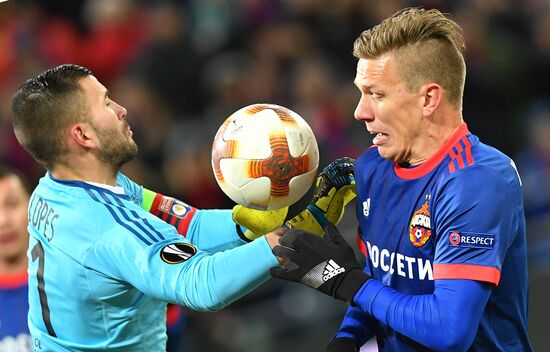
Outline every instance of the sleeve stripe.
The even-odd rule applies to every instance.
[[[100,201],[91,191],[91,189],[86,189],[87,193],[89,194],[91,198],[100,203],[103,204],[106,208],[111,214],[117,223],[118,223],[129,231],[131,232],[143,242],[148,245],[149,245],[153,244],[147,240],[138,232],[120,220],[119,218],[111,207],[107,204]]]
[[[154,228],[154,226],[150,224],[148,220],[144,218],[140,219],[145,223],[146,226],[157,234],[161,241],[166,239],[162,234]]]
[[[112,198],[119,204],[116,205],[109,202],[109,200],[104,192],[100,192],[100,194],[107,203],[106,204],[112,207],[115,207],[126,221],[135,226],[143,233],[149,237],[153,242],[158,242],[159,239],[155,237],[153,233],[144,228],[138,220],[145,220],[140,218],[137,213],[133,212],[134,217],[137,217],[137,219],[131,219],[128,214],[126,209],[125,209],[123,204],[115,197]]]
[[[483,266],[479,265],[459,264],[434,264],[434,280],[443,279],[469,279],[479,281],[488,282],[498,286],[500,278],[500,270],[494,267]]]
[[[136,211],[132,210],[127,210],[134,216],[135,220],[127,219],[131,221],[141,228],[140,224],[136,222],[136,220],[140,220],[153,232],[157,235],[159,239],[164,240],[165,240],[165,237],[159,232],[144,218],[139,215]],[[124,204],[115,196],[113,196],[113,198],[117,203],[122,211],[124,208]],[[158,240],[156,238],[150,236],[154,241]],[[148,231],[144,229],[143,229],[146,233]]]
[[[129,211],[135,219],[131,219],[126,210],[122,202],[116,196],[112,196],[113,200],[118,204],[112,204],[105,192],[94,190],[103,198],[104,202],[94,195],[91,190],[87,190],[91,197],[105,206],[117,222],[140,238],[144,242],[149,245],[153,242],[157,242],[166,238],[160,233],[145,219],[140,217],[136,212],[131,210]],[[126,223],[116,214],[115,209],[117,209],[120,214],[126,221]],[[152,242],[144,239],[143,235],[146,235]],[[141,221],[147,227],[151,230],[148,230],[139,222]],[[131,227],[133,224],[139,231]],[[159,238],[155,237],[154,232]]]
[[[166,238],[152,226],[146,219],[141,217],[136,211],[132,210],[126,210],[123,203],[114,195],[113,198],[117,204],[120,211],[123,215],[127,221],[129,221],[133,223],[150,237],[154,242],[158,241],[157,238],[163,240]],[[126,214],[128,211],[135,219],[130,219]],[[139,221],[143,222],[149,229],[149,231],[142,226]],[[153,233],[157,235],[157,237],[154,236]]]

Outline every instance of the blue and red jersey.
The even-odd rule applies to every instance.
[[[23,352],[29,352],[32,350],[31,345],[31,340],[27,322],[28,304],[28,283],[27,285],[28,276],[26,271],[19,274],[9,275],[0,275],[0,351]]]
[[[359,223],[359,240],[366,250],[367,258],[365,271],[377,281],[369,280],[354,298],[358,306],[349,309],[338,336],[352,337],[361,343],[376,334],[380,351],[410,351],[439,349],[446,343],[426,342],[431,338],[445,337],[445,331],[433,331],[434,326],[445,329],[445,319],[470,319],[469,332],[464,332],[473,342],[467,349],[474,351],[521,351],[530,350],[526,329],[528,302],[525,223],[520,179],[512,160],[497,150],[480,142],[463,123],[439,151],[423,164],[415,167],[402,167],[382,158],[375,147],[367,149],[356,161],[355,174],[358,195],[357,204],[357,216]],[[461,305],[471,307],[461,313]],[[455,293],[450,303],[450,295],[444,291]],[[431,319],[444,319],[435,324]],[[437,299],[433,299],[434,292],[438,293]],[[479,300],[475,304],[468,300]]]

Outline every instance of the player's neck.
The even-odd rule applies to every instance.
[[[455,118],[437,122],[437,123],[430,122],[428,126],[424,129],[425,133],[425,137],[419,139],[419,143],[417,146],[417,152],[413,153],[416,157],[411,158],[408,164],[414,166],[419,165],[427,161],[433,156],[444,146],[447,141],[462,124],[463,122],[462,117],[456,116]]]
[[[96,163],[92,162],[78,165],[56,165],[54,169],[49,170],[53,177],[62,180],[74,180],[86,182],[91,182],[113,186],[116,186],[116,172],[110,167],[102,163]]]

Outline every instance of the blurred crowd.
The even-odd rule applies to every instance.
[[[110,96],[128,109],[128,118],[141,154],[123,170],[127,175],[151,189],[177,197],[199,208],[226,208],[233,205],[217,186],[210,165],[211,146],[216,130],[232,112],[252,103],[267,102],[283,105],[297,112],[309,122],[318,140],[322,166],[342,155],[355,157],[370,144],[370,137],[362,125],[352,118],[359,94],[353,84],[356,62],[351,53],[353,41],[361,32],[403,7],[412,6],[434,7],[450,14],[464,29],[467,46],[466,59],[468,69],[464,102],[464,117],[473,133],[514,158],[523,180],[528,228],[530,274],[534,280],[550,276],[550,157],[550,35],[550,2],[546,0],[434,0],[416,1],[394,0],[185,0],[175,1],[116,0],[13,0],[0,3],[0,162],[20,170],[34,183],[45,173],[18,145],[11,128],[10,101],[15,91],[25,80],[47,68],[64,63],[75,63],[88,67],[111,91]],[[275,282],[271,282],[223,312],[209,314],[188,312],[185,341],[181,351],[320,351],[336,328],[344,307],[313,292]],[[540,341],[533,335],[533,346],[544,346],[542,315],[535,298],[532,304],[531,333],[541,332]],[[342,226],[352,239],[356,226],[351,213]],[[536,281],[534,295],[550,294],[548,286]]]

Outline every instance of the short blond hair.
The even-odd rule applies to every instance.
[[[363,31],[355,41],[353,52],[354,56],[360,59],[372,59],[390,52],[394,54],[398,65],[398,73],[405,83],[410,91],[417,91],[423,83],[435,82],[441,85],[446,92],[447,98],[450,104],[457,108],[461,109],[466,71],[464,56],[465,44],[461,27],[455,22],[444,15],[439,11],[434,9],[428,10],[417,8],[406,8],[396,13],[371,29]]]

